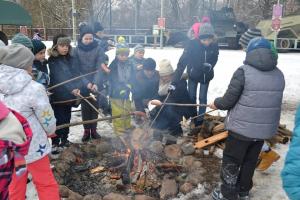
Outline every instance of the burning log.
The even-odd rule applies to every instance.
[[[200,148],[200,149],[210,145],[214,144],[227,138],[228,136],[228,131],[224,131],[226,132],[223,132],[213,136],[200,141],[195,144],[195,148]]]

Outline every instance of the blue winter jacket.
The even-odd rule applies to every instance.
[[[297,111],[295,122],[295,127],[292,139],[286,158],[284,167],[281,174],[283,183],[284,190],[285,190],[288,196],[291,200],[300,200],[300,106]]]

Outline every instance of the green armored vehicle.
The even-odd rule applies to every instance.
[[[294,15],[296,16],[291,16],[283,17],[281,23],[281,28],[279,32],[277,37],[277,41],[276,45],[279,50],[283,51],[296,50],[300,50],[300,15]],[[271,41],[275,41],[275,31],[273,31],[271,27],[272,23],[272,20],[263,20],[262,22],[261,20],[257,26],[257,28],[261,29],[262,33],[264,37]]]

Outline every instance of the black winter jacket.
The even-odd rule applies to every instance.
[[[74,67],[73,62],[73,57],[69,55],[67,56],[50,56],[49,61],[48,59],[50,74],[50,87],[54,85],[58,84],[62,82],[78,76],[80,75],[80,73],[76,67]],[[77,80],[63,85],[56,88],[49,92],[53,93],[50,97],[51,102],[58,101],[63,101],[72,99],[76,98],[71,92],[75,89],[80,89],[82,86],[82,82],[81,80]]]
[[[139,111],[144,111],[145,105],[145,100],[151,100],[158,96],[157,95],[159,87],[159,81],[160,79],[158,71],[155,71],[155,73],[153,77],[149,79],[149,78],[146,77],[143,70],[139,70],[141,71],[138,71],[136,77],[136,81],[133,86],[134,94],[134,98],[136,109]]]
[[[172,83],[174,86],[180,80],[183,73],[186,67],[188,72],[189,78],[197,82],[204,83],[209,83],[209,81],[213,79],[214,75],[214,68],[217,62],[219,53],[219,48],[217,43],[212,43],[210,46],[206,47],[202,44],[199,39],[194,39],[189,42],[179,60]],[[209,63],[211,66],[211,68],[208,68],[203,65],[205,63]]]
[[[167,103],[172,103],[187,104],[191,104],[193,103],[191,99],[190,98],[187,88],[187,81],[183,79],[178,82],[177,81],[176,90],[171,93],[167,101]],[[173,111],[177,113],[178,115],[182,117],[183,116],[187,119],[191,117],[197,116],[196,115],[196,109],[193,107],[181,107],[171,106]],[[159,96],[158,99],[162,102],[165,100],[166,96]]]

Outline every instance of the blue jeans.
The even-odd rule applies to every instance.
[[[193,103],[197,103],[197,94],[198,82],[196,82],[192,80],[189,79],[188,82],[188,89],[189,95]],[[202,104],[207,104],[207,95],[209,84],[210,83],[205,83],[207,84],[200,84],[199,95],[199,103]],[[202,125],[204,118],[204,116],[200,116],[202,117],[198,117],[195,121],[195,125],[198,126]],[[199,107],[197,114],[200,115],[204,114],[206,111],[206,107]]]

